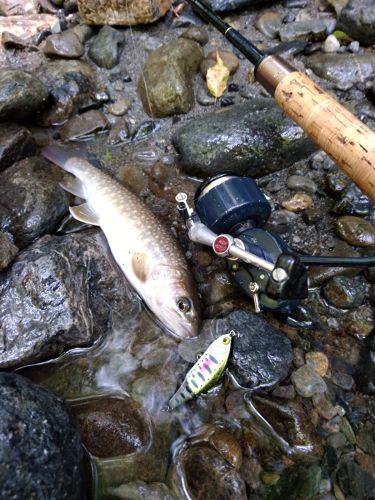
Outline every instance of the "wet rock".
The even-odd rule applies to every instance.
[[[196,445],[190,447],[179,455],[177,461],[178,470],[180,470],[189,495],[193,498],[215,498],[225,500],[229,500],[235,498],[239,500],[245,500],[247,497],[245,484],[239,473],[224,460],[217,451],[208,446],[200,445]]]
[[[205,77],[207,76],[207,71],[215,65],[217,64],[217,56],[219,56],[224,64],[228,69],[232,76],[237,70],[239,66],[239,61],[233,52],[229,51],[219,50],[214,50],[207,54],[206,58],[201,62],[200,69],[201,74]]]
[[[340,387],[345,390],[349,391],[352,389],[354,382],[353,378],[351,375],[341,372],[334,372],[331,377],[332,382],[339,387]]]
[[[34,0],[0,0],[0,16],[19,16],[27,14],[38,14],[38,9],[37,2]]]
[[[16,245],[22,248],[29,244],[36,238],[54,230],[67,210],[69,197],[63,191],[58,184],[63,175],[61,170],[38,157],[33,157],[19,161],[0,174],[0,192],[1,206],[5,212],[0,217],[0,229],[9,231],[13,235]]]
[[[328,281],[323,288],[323,292],[325,297],[328,301],[331,304],[335,307],[342,309],[354,309],[361,305],[364,299],[364,293],[363,289],[359,283],[345,276],[337,276]]]
[[[340,46],[340,43],[338,39],[333,35],[329,35],[325,41],[323,47],[324,52],[329,53],[335,53],[339,50]]]
[[[205,177],[229,170],[254,177],[259,177],[288,166],[314,151],[316,147],[290,119],[286,119],[271,99],[255,98],[248,102],[222,109],[205,115],[183,126],[173,134],[173,143],[181,154],[181,161],[186,172],[201,177]]]
[[[312,287],[320,286],[326,282],[331,278],[335,276],[346,276],[353,277],[359,274],[359,268],[341,267],[325,267],[318,266],[316,267],[310,268],[309,273],[310,283]],[[338,239],[335,238],[329,252],[325,252],[324,255],[330,256],[349,257],[359,257],[359,253],[346,243]]]
[[[16,121],[21,120],[37,110],[46,100],[48,95],[48,91],[45,85],[37,78],[31,74],[24,71],[13,69],[3,69],[0,74],[0,121],[7,121],[5,120]]]
[[[317,373],[308,365],[303,365],[291,374],[291,380],[298,394],[302,395],[301,396],[309,398],[316,394],[325,392],[327,388],[325,383],[321,376]]]
[[[311,206],[313,202],[312,198],[308,194],[301,192],[297,192],[292,198],[286,201],[282,202],[282,206],[286,209],[292,212],[298,212],[296,213],[303,211],[307,209]]]
[[[62,57],[70,59],[80,58],[84,53],[84,47],[79,38],[72,30],[67,30],[60,34],[55,34],[51,35],[47,38],[43,49],[44,53],[48,56],[53,56]]]
[[[258,411],[274,429],[278,435],[289,443],[291,447],[301,446],[305,447],[306,451],[309,450],[310,457],[319,456],[322,454],[321,440],[317,434],[315,429],[312,424],[311,419],[306,419],[306,414],[302,406],[296,401],[285,401],[275,400],[271,397],[255,395],[253,403]]]
[[[282,26],[279,32],[279,35],[282,42],[285,42],[295,40],[304,40],[308,39],[314,41],[320,40],[324,40],[326,36],[326,23],[318,19],[314,20],[304,21],[298,21],[289,23]]]
[[[327,420],[331,420],[333,418],[337,415],[337,407],[333,406],[330,400],[328,400],[323,394],[319,393],[313,396],[312,399],[313,404],[320,416]]]
[[[97,110],[91,110],[71,118],[60,130],[60,136],[63,141],[80,141],[92,137],[97,133],[103,132],[109,128],[109,122],[101,112]]]
[[[110,131],[108,135],[107,144],[110,145],[114,145],[119,144],[125,141],[130,137],[130,130],[128,122],[125,120],[116,120],[114,124],[111,125]]]
[[[0,493],[1,498],[47,498],[55,500],[65,498],[80,500],[84,495],[82,489],[81,464],[83,454],[79,434],[70,409],[63,400],[45,389],[33,384],[25,378],[11,373],[0,373],[0,398],[2,403],[0,410],[0,439],[2,444],[0,451],[0,468],[1,472]]]
[[[5,368],[33,363],[59,354],[69,348],[87,345],[112,328],[112,318],[118,314],[124,314],[132,307],[127,295],[126,280],[114,264],[104,236],[96,231],[87,231],[60,237],[46,236],[19,254],[12,266],[0,275],[0,340],[1,346],[0,367]]]
[[[276,210],[272,212],[270,218],[267,223],[267,225],[271,228],[277,227],[284,226],[288,227],[288,225],[294,222],[295,222],[298,217],[296,214],[287,210],[282,209],[280,210]]]
[[[81,19],[87,24],[106,25],[128,25],[152,23],[166,14],[172,4],[172,0],[105,0],[98,4],[96,0],[78,0],[78,6]]]
[[[35,153],[36,145],[33,137],[29,130],[21,126],[10,123],[0,124],[0,172],[8,167],[12,164],[28,156],[31,156]]]
[[[370,211],[373,206],[373,204],[369,199],[363,192],[362,190],[352,183],[351,182],[343,192],[340,200],[336,203],[332,209],[332,213],[339,215],[367,215]]]
[[[346,493],[344,498],[351,495],[355,498],[371,498],[375,489],[375,480],[374,475],[368,472],[368,471],[355,461],[353,456],[350,452],[342,456],[336,469],[332,477],[332,479],[338,483],[340,489]],[[336,498],[338,498],[336,493]]]
[[[206,2],[215,12],[228,12],[237,9],[248,7],[252,5],[260,4],[269,0],[209,0]]]
[[[278,12],[274,11],[267,11],[257,18],[255,25],[258,30],[262,33],[269,38],[275,38],[279,31],[282,25],[282,17]]]
[[[317,373],[322,377],[326,376],[329,366],[329,362],[327,356],[322,352],[307,352],[305,358],[306,364],[309,366]]]
[[[14,244],[12,240],[8,234],[0,232],[0,271],[6,268],[18,253],[18,248]]]
[[[362,247],[373,247],[375,244],[375,227],[367,221],[358,217],[350,216],[344,216],[337,218],[335,228],[338,236],[351,245]]]
[[[91,100],[90,94],[94,88],[94,74],[92,68],[86,63],[74,60],[61,60],[48,63],[42,66],[37,74],[39,79],[46,85],[50,94],[50,100],[48,109],[38,115],[38,121],[40,125],[45,126],[61,124],[82,106]]]
[[[80,429],[82,440],[84,444],[91,454],[97,457],[104,458],[114,457],[126,455],[137,452],[144,448],[149,444],[150,438],[150,431],[144,416],[140,405],[130,397],[126,397],[120,398],[112,396],[103,396],[88,399],[73,406],[73,410],[76,416]]]
[[[199,87],[197,93],[196,98],[197,102],[203,106],[210,106],[215,104],[216,102],[216,98],[211,95],[207,88],[208,87]]]
[[[241,466],[242,462],[242,451],[241,446],[237,439],[233,435],[225,429],[220,427],[216,427],[213,431],[209,438],[210,443],[225,459],[228,463],[236,469],[239,470]]]
[[[6,49],[26,50],[31,51],[39,51],[39,48],[35,45],[32,44],[29,40],[21,38],[9,32],[2,32],[1,37],[1,42]]]
[[[121,32],[109,26],[104,26],[92,40],[88,53],[89,57],[100,67],[110,69],[118,64],[124,42],[124,34]]]
[[[310,57],[305,59],[306,66],[310,68],[319,76],[335,84],[335,87],[341,90],[345,90],[349,89],[354,85],[358,83],[364,83],[368,81],[372,81],[375,77],[375,55],[371,53],[365,54],[315,54]]]
[[[353,336],[360,338],[366,337],[373,331],[375,324],[373,310],[372,308],[366,305],[362,305],[351,312],[346,327],[346,332]]]
[[[112,499],[127,500],[137,500],[141,498],[144,498],[152,500],[177,500],[175,495],[164,483],[146,483],[142,481],[135,481],[117,487],[110,490],[109,493],[108,500]]]
[[[244,387],[258,388],[276,385],[286,377],[292,360],[292,351],[290,341],[279,331],[274,328],[257,315],[244,311],[235,311],[223,319],[218,319],[216,329],[220,335],[233,329],[236,333],[233,343],[233,352],[229,364],[229,370],[239,384]]]
[[[372,0],[349,0],[345,6],[341,11],[338,21],[339,27],[352,38],[367,46],[375,43],[375,6]]]
[[[336,195],[340,194],[346,189],[350,182],[350,180],[347,175],[340,171],[332,172],[326,175],[326,181],[327,189],[331,194]]]
[[[207,31],[204,27],[194,26],[189,27],[186,31],[182,33],[181,38],[184,38],[189,39],[198,43],[203,46],[204,45],[208,42],[208,35]]]
[[[81,23],[81,24],[75,26],[69,31],[72,31],[79,39],[82,44],[84,44],[92,37],[94,33],[93,29],[89,26],[85,24]]]
[[[322,211],[319,208],[315,208],[311,207],[302,212],[302,220],[308,225],[315,225],[319,226],[319,222],[321,222],[323,217]]]
[[[317,186],[315,182],[311,179],[307,177],[298,175],[291,175],[291,176],[287,178],[287,186],[289,189],[299,191],[299,190],[304,191],[308,193],[315,193],[317,190]]]
[[[0,17],[0,34],[5,31],[25,40],[31,38],[44,31],[49,31],[53,33],[60,33],[60,22],[58,17],[48,14],[40,14],[38,15],[29,15]]]
[[[132,103],[133,102],[129,99],[124,97],[117,100],[112,104],[108,107],[108,112],[116,116],[121,116],[127,113],[131,107]]]
[[[145,110],[151,117],[163,117],[176,114],[188,112],[194,104],[194,100],[192,78],[196,72],[203,58],[203,52],[199,44],[191,40],[181,38],[170,43],[163,45],[150,54],[146,62],[143,70],[143,74],[138,83],[138,90]]]

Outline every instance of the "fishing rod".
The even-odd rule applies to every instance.
[[[275,99],[279,105],[309,136],[312,140],[332,158],[335,163],[375,202],[375,133],[303,73],[299,72],[287,62],[277,55],[268,55],[260,50],[252,43],[231,26],[218,16],[201,0],[186,0],[200,16],[220,31],[255,67],[255,78]]]

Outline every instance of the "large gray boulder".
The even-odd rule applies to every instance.
[[[0,373],[0,498],[5,499],[19,499],[80,500],[83,496],[81,470],[83,454],[79,433],[70,409],[64,401],[49,391],[31,383],[28,379],[12,373]]]
[[[285,117],[273,100],[265,98],[257,98],[245,103],[225,108],[203,116],[183,126],[174,133],[173,143],[181,155],[181,163],[186,172],[203,178],[228,170],[254,177],[261,177],[271,172],[285,168],[306,157],[318,148],[291,119]]]

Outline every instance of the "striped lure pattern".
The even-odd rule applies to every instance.
[[[168,405],[171,410],[209,389],[222,375],[226,367],[229,357],[231,348],[232,338],[235,334],[233,330],[228,334],[222,335],[213,342],[189,371],[180,387],[170,400]]]

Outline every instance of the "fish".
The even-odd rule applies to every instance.
[[[85,200],[83,204],[69,207],[72,216],[77,220],[100,227],[105,235],[114,258],[127,279],[148,307],[167,330],[179,338],[189,338],[198,336],[201,322],[199,301],[196,287],[184,255],[173,235],[138,197],[118,181],[94,166],[86,159],[62,147],[50,145],[42,149],[42,155],[49,160],[75,176],[60,183],[63,189]]]
[[[172,410],[212,387],[221,377],[227,365],[231,349],[232,339],[236,334],[233,330],[226,334],[222,335],[212,342],[207,349],[188,372],[183,382],[177,391],[168,402],[168,409]]]

